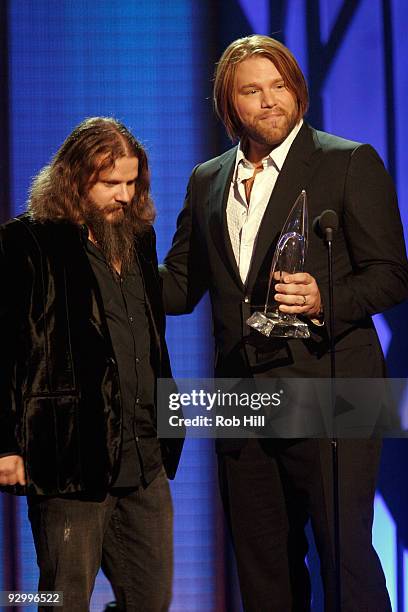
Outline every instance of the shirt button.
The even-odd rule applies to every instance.
[[[247,296],[245,296],[244,301],[245,303],[249,303],[250,302],[250,298]]]
[[[129,316],[129,321],[132,322],[133,322],[134,319],[133,316]]]

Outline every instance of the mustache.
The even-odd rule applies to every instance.
[[[287,116],[287,113],[282,109],[278,107],[273,110],[274,111],[270,110],[266,111],[260,114],[257,118],[262,120],[263,119],[267,119],[273,117],[283,116]]]
[[[119,203],[117,204],[112,204],[104,206],[102,210],[103,213],[108,213],[115,212],[121,210],[125,210],[126,206],[127,205]]]
[[[128,203],[123,203],[119,202],[108,204],[102,207],[98,206],[88,198],[84,198],[81,204],[81,212],[84,222],[91,227],[97,225],[106,223],[109,226],[116,225],[118,226],[125,225],[135,234],[143,233],[147,226],[140,220],[138,211],[134,200]],[[108,221],[107,217],[108,213],[117,213],[117,214]],[[118,214],[121,210],[123,214]]]

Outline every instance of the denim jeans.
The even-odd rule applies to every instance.
[[[118,610],[129,612],[166,612],[170,606],[173,569],[173,512],[169,486],[163,469],[159,474],[146,488],[114,489],[100,500],[83,494],[54,497],[33,496],[28,498],[29,514],[40,571],[39,591],[62,591],[64,604],[59,610],[74,612],[87,612],[97,572],[101,566],[111,584],[117,601]]]

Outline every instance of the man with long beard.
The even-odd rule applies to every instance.
[[[330,345],[327,321],[329,287],[326,244],[316,233],[310,230],[305,273],[285,274],[272,291],[281,312],[303,317],[310,329],[311,339],[265,338],[247,324],[248,318],[265,304],[272,259],[284,222],[302,189],[307,192],[309,219],[315,219],[327,208],[338,212],[339,226],[333,248],[335,295],[335,345],[338,377],[372,378],[384,376],[384,359],[371,316],[407,298],[408,270],[401,223],[393,184],[374,148],[313,129],[303,119],[309,103],[306,82],[293,54],[280,42],[265,36],[255,35],[233,41],[223,53],[215,69],[214,106],[229,135],[239,145],[193,169],[171,249],[162,269],[166,310],[171,314],[190,312],[207,289],[210,294],[214,324],[216,377],[225,378],[321,378],[330,376]],[[307,547],[303,528],[310,517],[321,562],[326,612],[337,611],[335,593],[334,543],[330,439],[253,439],[217,439],[220,489],[236,555],[245,612],[306,612],[310,610],[310,585],[305,559]],[[390,606],[383,571],[371,541],[374,495],[381,445],[376,439],[341,439],[338,444],[341,554],[341,612],[390,612]]]
[[[0,265],[2,284],[0,311],[1,348],[0,425],[0,483],[4,491],[27,495],[28,509],[40,572],[39,591],[63,591],[64,609],[77,612],[88,610],[95,577],[101,566],[110,581],[120,610],[161,612],[170,608],[172,573],[172,506],[167,477],[174,477],[181,447],[157,439],[155,400],[157,376],[172,376],[164,336],[164,317],[158,273],[153,224],[155,213],[149,193],[148,161],[143,147],[123,125],[111,118],[91,118],[77,126],[48,165],[34,178],[27,212],[0,227]]]

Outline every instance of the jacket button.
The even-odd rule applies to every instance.
[[[247,296],[245,296],[244,301],[245,303],[249,303],[250,302],[250,298]]]

